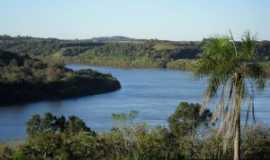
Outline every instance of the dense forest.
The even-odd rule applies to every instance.
[[[114,126],[110,131],[104,132],[97,132],[88,127],[81,119],[75,116],[66,117],[62,116],[55,116],[49,113],[42,115],[33,115],[31,119],[27,122],[27,139],[23,142],[11,145],[0,144],[0,159],[7,160],[97,160],[179,160],[200,159],[227,160],[233,157],[232,143],[230,141],[228,149],[224,151],[222,138],[216,134],[217,130],[211,122],[212,113],[207,109],[200,115],[201,104],[182,102],[176,109],[168,119],[168,127],[160,126],[153,128],[149,128],[146,123],[136,122],[137,117],[139,113],[135,111],[124,113],[114,113],[111,118],[114,122]],[[268,160],[270,157],[270,132],[268,127],[261,125],[243,128],[242,145],[243,149],[241,153],[243,159],[248,160],[260,159],[261,160]]]
[[[179,41],[181,42],[173,41],[154,40],[134,39],[120,36],[110,37],[103,37],[81,40],[63,40],[51,38],[16,37],[4,36],[0,36],[0,49],[1,49],[18,53],[27,54],[40,58],[64,62],[73,62],[120,67],[156,67],[161,68],[184,69],[191,69],[193,62],[201,55],[201,46],[207,39],[200,42],[198,41]],[[270,41],[257,41],[257,59],[267,64],[270,57]]]
[[[95,94],[107,92],[116,90],[120,88],[120,82],[116,79],[110,75],[104,74],[99,73],[90,69],[86,70],[76,71],[76,72],[69,69],[65,68],[63,64],[55,63],[46,63],[36,58],[32,58],[28,55],[21,55],[6,51],[0,50],[0,73],[1,71],[0,80],[0,104],[9,104],[23,102],[33,101],[46,99],[57,99],[78,96]]]

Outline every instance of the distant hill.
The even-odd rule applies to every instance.
[[[149,45],[153,45],[157,51],[168,50],[175,49],[175,50],[183,48],[187,46],[196,50],[198,50],[198,44],[201,42],[196,42],[186,41],[180,42],[170,41],[156,40],[136,39],[122,36],[102,37],[97,37],[89,39],[73,40],[64,40],[53,38],[45,38],[25,37],[21,36],[15,37],[8,36],[3,34],[0,38],[0,49],[18,53],[33,55],[49,55],[61,51],[65,52],[65,54],[77,55],[84,52],[88,50],[100,48],[107,45],[118,47],[122,46],[117,44],[127,43],[122,45],[128,45],[135,49],[138,47],[143,50],[149,46]],[[77,53],[71,53],[73,49],[73,51]],[[190,57],[194,57],[194,55],[190,55]],[[171,47],[176,46],[178,47]]]
[[[5,36],[0,36],[0,49],[21,54],[26,54],[40,58],[49,57],[54,60],[60,60],[66,62],[88,63],[98,65],[105,65],[121,67],[157,67],[166,68],[169,66],[175,65],[175,62],[179,62],[184,59],[194,59],[198,58],[201,52],[201,41],[176,41],[156,40],[136,39],[122,36],[102,37],[98,37],[87,39],[64,40],[52,38],[17,37],[12,37],[4,35]],[[258,60],[270,60],[270,41],[259,41],[257,44],[257,56]]]
[[[110,37],[96,37],[89,39],[93,42],[104,43],[143,43],[145,40],[136,39],[123,36],[112,36]]]

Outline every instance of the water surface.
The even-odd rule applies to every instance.
[[[173,112],[180,101],[201,102],[203,93],[206,86],[206,80],[201,80],[195,79],[190,72],[177,71],[161,69],[120,69],[108,67],[96,67],[87,65],[71,64],[67,66],[75,70],[88,68],[92,68],[104,73],[111,73],[121,81],[122,89],[118,91],[110,93],[58,101],[45,101],[13,106],[0,107],[0,140],[6,140],[21,139],[25,137],[26,122],[34,114],[40,114],[48,112],[58,115],[63,115],[67,116],[71,115],[75,115],[81,118],[92,128],[99,131],[109,130],[112,126],[111,113],[126,112],[133,110],[139,111],[139,115],[137,121],[147,122],[150,126],[162,125],[166,125],[167,117]],[[270,99],[270,88],[269,85],[263,92],[257,93],[255,101],[257,119],[262,122],[270,124],[269,114],[270,115],[269,101]]]

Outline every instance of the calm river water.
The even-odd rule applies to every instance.
[[[151,126],[162,125],[166,125],[167,117],[173,112],[180,101],[201,102],[202,100],[203,91],[206,86],[206,80],[201,80],[195,79],[190,72],[177,71],[160,69],[120,69],[108,67],[98,67],[86,65],[70,64],[68,67],[75,70],[88,68],[92,68],[104,73],[110,73],[119,79],[122,85],[122,89],[118,91],[110,93],[58,101],[45,101],[14,106],[0,107],[0,141],[7,140],[22,139],[25,137],[26,121],[34,114],[40,114],[48,112],[58,115],[63,115],[67,116],[71,115],[75,115],[81,118],[92,128],[99,131],[109,130],[112,126],[112,122],[111,117],[112,113],[127,112],[134,110],[138,111],[139,115],[137,121],[147,122]],[[262,92],[257,92],[255,98],[256,112],[257,120],[264,123],[270,124],[270,109],[269,105],[270,99],[270,86],[268,81],[267,88]]]

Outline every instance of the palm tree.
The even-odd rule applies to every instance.
[[[208,85],[205,94],[205,100],[204,105],[205,107],[214,96],[219,95],[220,99],[213,116],[216,121],[220,122],[219,129],[219,134],[223,135],[224,139],[224,147],[226,147],[230,140],[233,140],[234,146],[234,160],[239,160],[240,158],[241,121],[241,112],[244,102],[248,101],[247,118],[248,118],[251,112],[255,122],[253,101],[254,93],[254,87],[263,89],[265,84],[265,74],[261,66],[255,62],[256,42],[254,37],[247,31],[240,42],[235,42],[232,35],[228,36],[220,36],[207,39],[203,44],[203,52],[200,59],[198,61],[198,65],[195,71],[196,75],[202,76],[207,75],[208,77]]]

